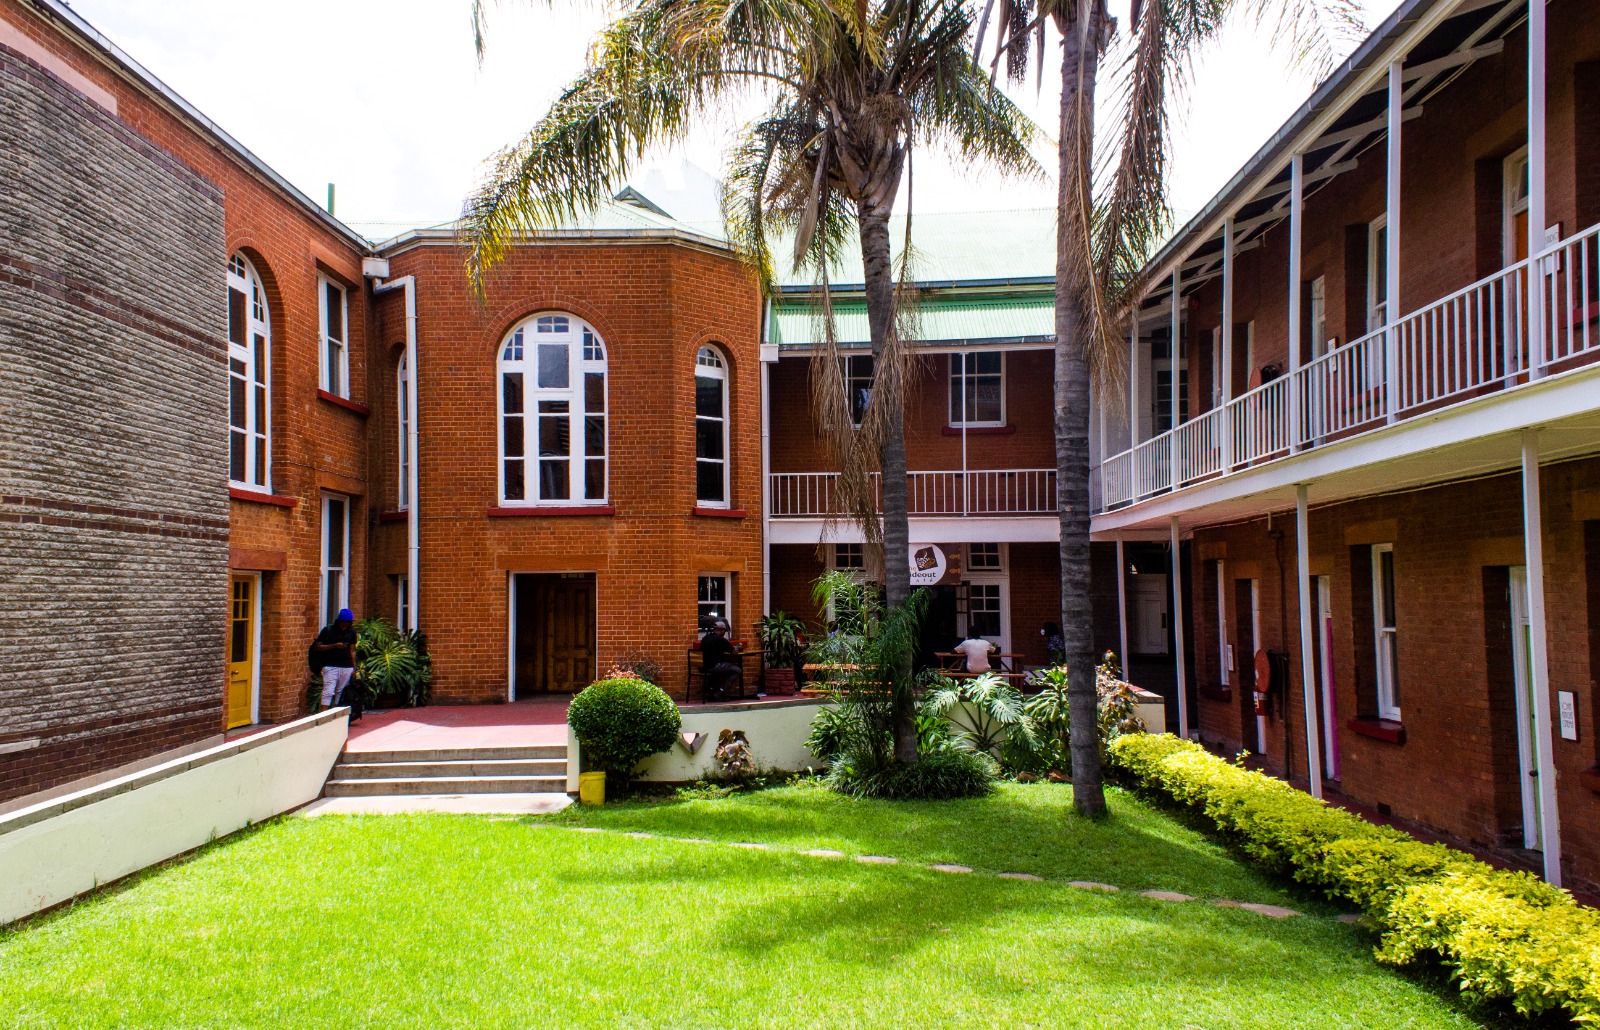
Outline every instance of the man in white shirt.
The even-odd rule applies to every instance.
[[[976,635],[971,634],[956,647],[955,651],[965,655],[967,671],[974,673],[990,672],[989,654],[998,649],[994,644]]]

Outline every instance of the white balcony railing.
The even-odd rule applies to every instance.
[[[1533,256],[1309,362],[1288,376],[1269,382],[1172,430],[1107,459],[1100,467],[1100,512],[1125,506],[1208,479],[1227,475],[1482,394],[1509,389],[1527,381],[1600,360],[1600,225]]]
[[[1056,514],[1056,473],[1054,469],[1014,469],[1006,470],[969,470],[913,471],[908,476],[908,508],[912,516],[1035,516]],[[837,474],[822,472],[770,474],[770,513],[775,517],[805,517],[822,518],[839,513],[834,509]]]

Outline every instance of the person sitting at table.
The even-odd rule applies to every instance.
[[[953,649],[965,657],[966,671],[973,673],[982,673],[990,671],[989,655],[997,650],[997,646],[973,632],[969,632],[966,638]]]
[[[727,638],[728,624],[719,618],[700,641],[705,701],[726,700],[735,690],[742,694],[743,671],[736,649]]]

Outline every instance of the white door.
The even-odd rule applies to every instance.
[[[1510,568],[1510,602],[1520,786],[1523,818],[1524,847],[1542,851],[1541,822],[1539,807],[1537,738],[1533,724],[1532,676],[1530,663],[1531,643],[1528,607],[1528,589],[1525,565]]]
[[[1168,632],[1168,577],[1164,574],[1142,574],[1133,578],[1134,638],[1131,643],[1132,652],[1141,655],[1165,655],[1169,653]]]
[[[1319,576],[1315,578],[1316,614],[1315,628],[1322,716],[1322,751],[1325,777],[1337,781],[1340,777],[1340,762],[1335,678],[1332,657],[1333,635],[1333,620],[1331,602],[1331,577]]]
[[[1250,613],[1253,645],[1258,652],[1263,649],[1261,631],[1259,582],[1252,578],[1249,582],[1250,594]],[[1256,752],[1265,755],[1266,735],[1266,718],[1262,715],[1256,715]],[[1256,683],[1255,690],[1266,691],[1267,683]],[[1254,664],[1255,654],[1253,653],[1244,659]]]

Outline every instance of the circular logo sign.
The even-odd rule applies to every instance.
[[[947,559],[941,548],[932,544],[912,544],[909,550],[910,582],[913,587],[936,585],[945,576],[947,569]]]

